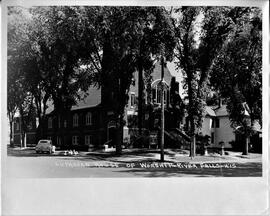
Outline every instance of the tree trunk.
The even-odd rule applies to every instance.
[[[191,134],[190,138],[191,136],[190,145],[190,156],[191,158],[195,157],[196,153],[196,142],[195,131],[195,127],[194,118],[192,117],[190,117],[190,122]]]
[[[9,120],[10,134],[9,133],[10,139],[10,147],[14,147],[13,132],[13,119],[10,118]]]
[[[41,120],[42,122],[41,117],[42,119],[41,114],[41,103],[38,97],[36,95],[35,99],[35,103],[37,111],[38,122],[39,124],[35,126],[37,126],[36,131],[36,141],[38,142],[39,139],[40,141],[41,137]]]
[[[68,139],[65,139],[65,132],[67,128],[65,128],[65,120],[66,122],[66,126],[68,123],[68,119],[71,117],[71,120],[72,118],[73,117],[69,115],[71,114],[69,112],[65,112],[62,114],[62,118],[60,119],[62,124],[61,125],[60,132],[61,136],[60,134],[61,143],[59,147],[62,148],[63,148],[64,145],[66,149],[69,145],[69,144],[65,142],[68,142]],[[72,136],[71,139],[71,145],[73,145],[72,140]],[[72,125],[73,123],[73,119],[71,123]],[[59,115],[60,114],[56,115],[59,116]]]
[[[244,146],[242,155],[243,154],[244,155],[248,155],[249,142],[249,138],[250,137],[246,136]]]
[[[22,130],[21,132],[21,148],[26,147],[25,138],[25,134]]]
[[[43,116],[40,120],[39,125],[40,123],[40,137],[41,139],[44,138],[44,124],[45,120]]]
[[[194,133],[191,137],[190,146],[190,156],[191,158],[195,157],[196,153],[196,140],[195,135]]]
[[[43,108],[41,112],[40,110],[41,115],[40,113],[40,132],[41,138],[44,138],[45,134],[44,133],[45,126],[48,126],[45,124],[46,116],[46,112],[47,108],[46,105],[48,100],[48,96],[47,93],[44,97],[43,102],[42,100],[43,106]]]
[[[19,109],[20,116],[19,121],[20,119],[20,126],[21,142],[21,148],[24,147],[26,147],[25,138],[25,134],[27,130],[26,127],[25,118],[23,114],[23,109],[21,106]]]
[[[24,133],[24,148],[28,147],[27,146],[27,133]]]
[[[37,127],[37,134],[36,132],[37,136],[36,139],[37,141],[44,138],[43,135],[44,137],[44,118],[43,118],[39,116],[38,118],[39,124]]]
[[[190,157],[193,158],[196,154],[196,146],[195,129],[194,114],[193,110],[194,108],[193,101],[194,99],[193,94],[192,83],[192,79],[193,79],[191,75],[188,78],[188,89],[189,107],[189,111],[188,111],[190,126],[191,141],[190,142]],[[191,74],[191,72],[188,73]]]
[[[118,129],[116,141],[116,153],[117,155],[121,155],[122,153],[123,136],[123,115],[120,115],[118,119],[118,123],[117,127]]]

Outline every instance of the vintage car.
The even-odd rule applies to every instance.
[[[50,140],[40,140],[36,146],[35,149],[36,153],[44,153],[42,152],[48,153],[50,154],[55,152],[55,148],[52,144],[52,141]]]

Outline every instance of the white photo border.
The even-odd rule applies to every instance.
[[[1,83],[1,126],[0,130],[1,138],[1,177],[2,183],[1,187],[2,209],[2,215],[208,215],[212,214],[223,215],[269,215],[269,103],[269,2],[265,0],[233,0],[229,1],[211,0],[197,0],[191,1],[187,0],[177,1],[152,0],[148,1],[138,0],[104,0],[98,1],[90,0],[6,0],[1,2],[1,71],[0,75]],[[26,7],[34,6],[59,5],[109,5],[148,6],[152,5],[175,6],[187,5],[192,6],[204,6],[208,5],[223,6],[252,6],[261,7],[263,12],[263,177],[235,177],[201,178],[197,177],[173,178],[83,178],[19,179],[7,179],[5,175],[6,159],[6,140],[8,140],[6,111],[7,91],[7,32],[6,21],[7,6],[18,5]]]

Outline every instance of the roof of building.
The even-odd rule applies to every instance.
[[[79,100],[76,105],[72,106],[71,110],[75,110],[89,108],[94,107],[100,104],[101,102],[101,90],[96,87],[92,86],[90,86],[87,92],[85,97],[83,97],[83,91],[82,94],[83,99]],[[156,62],[152,74],[152,82],[161,78],[161,66],[160,62]],[[164,70],[164,79],[169,86],[173,76],[171,74],[168,68],[165,65]],[[53,100],[48,100],[47,105],[46,114],[50,114],[54,109]],[[137,92],[137,86],[131,86],[131,91],[133,91],[133,90]],[[136,80],[137,80],[138,76],[136,72],[134,75]]]
[[[156,62],[155,65],[153,72],[151,75],[152,75],[152,81],[158,80],[161,79],[161,66],[160,62]],[[170,85],[172,77],[173,77],[171,73],[167,67],[166,65],[164,68],[164,80],[168,83],[166,84]]]
[[[229,114],[227,110],[227,105],[223,104],[222,106],[215,109],[215,112],[217,117],[220,116],[228,116]],[[243,106],[245,110],[244,112],[246,113],[243,113],[247,116],[249,116],[248,107],[246,103],[243,103]]]
[[[216,114],[214,110],[209,106],[206,106],[204,111],[205,115],[214,116],[216,116]]]
[[[216,110],[215,108],[215,112],[217,117],[220,116],[228,116],[227,105],[222,105],[222,106],[217,108]]]
[[[262,128],[259,122],[260,121],[255,120],[252,128],[253,128],[253,130],[258,132],[262,132]]]
[[[72,106],[71,110],[75,110],[89,108],[94,107],[100,104],[101,102],[101,89],[99,89],[93,86],[90,86],[84,97],[84,93],[82,92],[80,96],[82,97],[82,99],[78,101],[76,105]],[[54,109],[53,101],[51,100],[50,99],[47,103],[47,105],[46,114],[50,114]]]
[[[48,100],[47,105],[46,114],[50,114],[54,109],[53,101],[52,100]]]
[[[85,97],[82,99],[78,101],[77,105],[72,106],[71,110],[76,110],[86,108],[94,107],[101,103],[101,89],[99,89],[95,87],[91,86],[88,90]]]

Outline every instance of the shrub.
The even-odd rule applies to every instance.
[[[242,149],[242,145],[243,147],[242,143],[237,142],[233,140],[228,143],[231,144],[233,152],[234,151],[241,151]]]

